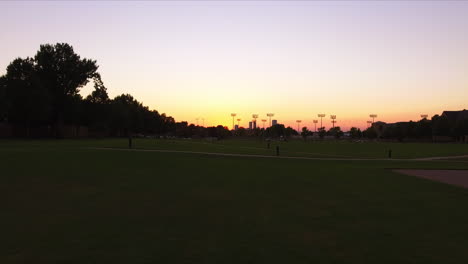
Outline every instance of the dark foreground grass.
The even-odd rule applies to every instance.
[[[1,212],[0,263],[466,263],[468,259],[468,191],[461,188],[393,173],[389,168],[468,168],[468,162],[320,161],[257,158],[222,157],[173,153],[131,152],[77,148],[78,142],[45,143],[3,142],[0,152],[1,174],[0,178]]]

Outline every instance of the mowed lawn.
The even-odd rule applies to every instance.
[[[94,149],[89,147],[126,147],[126,140],[83,141],[0,141],[0,223],[2,236],[0,240],[0,263],[467,263],[468,257],[468,190],[435,182],[393,173],[390,168],[468,169],[468,161],[337,161],[215,156],[195,154],[147,152]],[[134,140],[134,146],[143,148],[208,151],[226,146],[225,153],[261,153],[262,142],[246,142],[227,141],[207,144],[202,142]],[[300,142],[288,142],[293,152],[311,152],[311,146],[336,156],[353,153],[352,146],[373,158],[382,144],[320,143],[339,150],[334,153],[324,147]],[[406,145],[398,151],[411,150],[401,157],[439,156],[445,153],[459,155],[466,153],[466,145],[419,144],[418,156]]]
[[[425,143],[400,143],[378,142],[323,141],[313,141],[291,140],[286,142],[282,141],[271,141],[269,149],[267,141],[260,140],[223,140],[219,141],[193,140],[189,139],[183,140],[179,139],[173,140],[137,139],[133,139],[132,143],[135,148],[146,149],[179,150],[177,151],[200,151],[220,153],[231,153],[265,155],[276,155],[276,148],[278,145],[281,156],[296,156],[320,158],[374,158],[378,159],[387,158],[390,150],[392,153],[392,158],[400,159],[468,155],[468,145],[449,143],[445,144]],[[103,147],[128,148],[128,140],[124,139],[114,139],[116,140],[96,141],[91,141],[89,146],[95,146],[98,144]]]

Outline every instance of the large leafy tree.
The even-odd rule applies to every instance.
[[[25,127],[28,135],[30,126],[36,127],[54,125],[55,136],[62,137],[64,132],[63,125],[67,124],[88,126],[93,131],[99,132],[103,131],[119,135],[130,133],[175,134],[175,122],[174,118],[159,113],[155,110],[151,111],[145,106],[126,93],[111,100],[98,72],[96,61],[80,57],[69,44],[59,43],[54,45],[42,45],[34,57],[23,59],[19,58],[11,62],[7,69],[5,76],[0,76],[0,122],[8,122],[16,127]],[[84,99],[79,93],[81,88],[90,82],[94,81],[94,91]]]
[[[331,128],[330,128],[328,132],[328,134],[335,137],[335,138],[339,138],[343,136],[344,134],[341,129],[340,126],[336,126]]]
[[[107,131],[110,124],[110,103],[111,101],[108,96],[107,89],[104,85],[101,79],[99,74],[95,74],[97,75],[93,78],[94,82],[94,90],[91,94],[87,96],[83,103],[82,110],[82,117],[83,115],[82,122],[89,127],[91,131],[99,133]]]
[[[74,52],[73,47],[65,43],[59,43],[54,45],[46,44],[41,46],[34,59],[41,79],[44,83],[52,92],[56,98],[62,98],[68,96],[73,96],[78,94],[80,88],[87,84],[93,77],[98,76],[97,71],[98,67],[95,60],[86,59],[82,59],[79,55]]]
[[[107,92],[107,88],[104,85],[101,79],[100,74],[96,73],[93,78],[94,82],[94,90],[91,94],[86,97],[86,100],[92,103],[97,104],[105,104],[109,103],[109,97]]]
[[[29,136],[29,129],[32,124],[48,122],[50,110],[50,95],[47,90],[42,84],[35,67],[34,60],[30,58],[23,59],[19,58],[11,62],[7,68],[7,73],[4,78],[3,84],[4,82],[5,103],[4,107],[7,114],[8,112],[9,121],[16,124],[20,124],[25,126],[27,136]]]
[[[63,124],[64,120],[64,116],[66,112],[73,112],[69,108],[76,105],[77,98],[80,88],[86,85],[92,79],[98,76],[97,72],[98,68],[96,61],[88,59],[82,59],[79,55],[74,52],[73,47],[65,43],[60,43],[53,45],[47,44],[41,46],[34,58],[36,69],[42,84],[46,87],[50,94],[52,99],[53,120],[57,126],[57,132],[60,137],[60,128]]]
[[[0,76],[0,122],[5,121],[6,121],[7,115],[7,100],[6,96],[7,82],[6,76]]]

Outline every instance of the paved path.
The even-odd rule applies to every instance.
[[[468,155],[464,156],[438,157],[420,158],[407,159],[371,158],[332,158],[334,157],[326,158],[320,158],[297,156],[280,156],[266,155],[246,154],[224,153],[209,152],[187,151],[171,150],[149,149],[138,149],[116,148],[97,147],[89,149],[104,150],[126,151],[147,152],[170,153],[192,154],[196,154],[218,156],[240,157],[261,158],[293,159],[304,160],[310,160],[333,161],[439,161],[448,159],[468,157]],[[468,162],[468,161],[457,161],[460,162]]]
[[[455,159],[459,159],[468,158],[468,155],[463,155],[459,156],[454,156],[438,157],[433,157],[419,158],[413,159],[416,160],[424,161],[429,160],[440,160]]]

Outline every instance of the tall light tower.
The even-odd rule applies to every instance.
[[[316,128],[318,121],[319,120],[313,120],[313,122],[315,126],[315,132],[317,132],[317,128]]]
[[[234,131],[234,118],[235,118],[237,114],[235,113],[231,113],[232,121],[232,128]]]
[[[265,129],[265,123],[267,120],[268,119],[263,119],[261,120],[263,124],[263,129]]]
[[[272,126],[271,119],[274,115],[274,113],[267,113],[268,118],[269,116],[270,128]]]
[[[254,122],[254,126],[256,129],[256,121],[258,117],[258,114],[252,114],[252,117]]]
[[[369,117],[372,118],[372,123],[374,123],[374,119],[378,116],[375,114],[370,114]]]
[[[299,134],[300,132],[299,127],[301,122],[303,121],[301,120],[296,120],[297,124],[298,123],[297,127],[298,125],[298,129],[297,130]]]
[[[426,114],[421,114],[421,119],[427,119],[428,115]]]
[[[334,129],[334,126],[337,121],[334,119],[336,119],[336,115],[330,115],[331,120],[332,119],[331,123],[332,121],[332,126]]]
[[[320,127],[323,128],[322,119],[322,118],[326,116],[325,114],[318,114],[318,117],[320,117],[320,121],[321,123]]]
[[[373,122],[374,121],[367,121],[367,127],[369,128]]]
[[[239,117],[237,120],[238,124],[238,128],[239,126],[239,124],[241,120]]]

